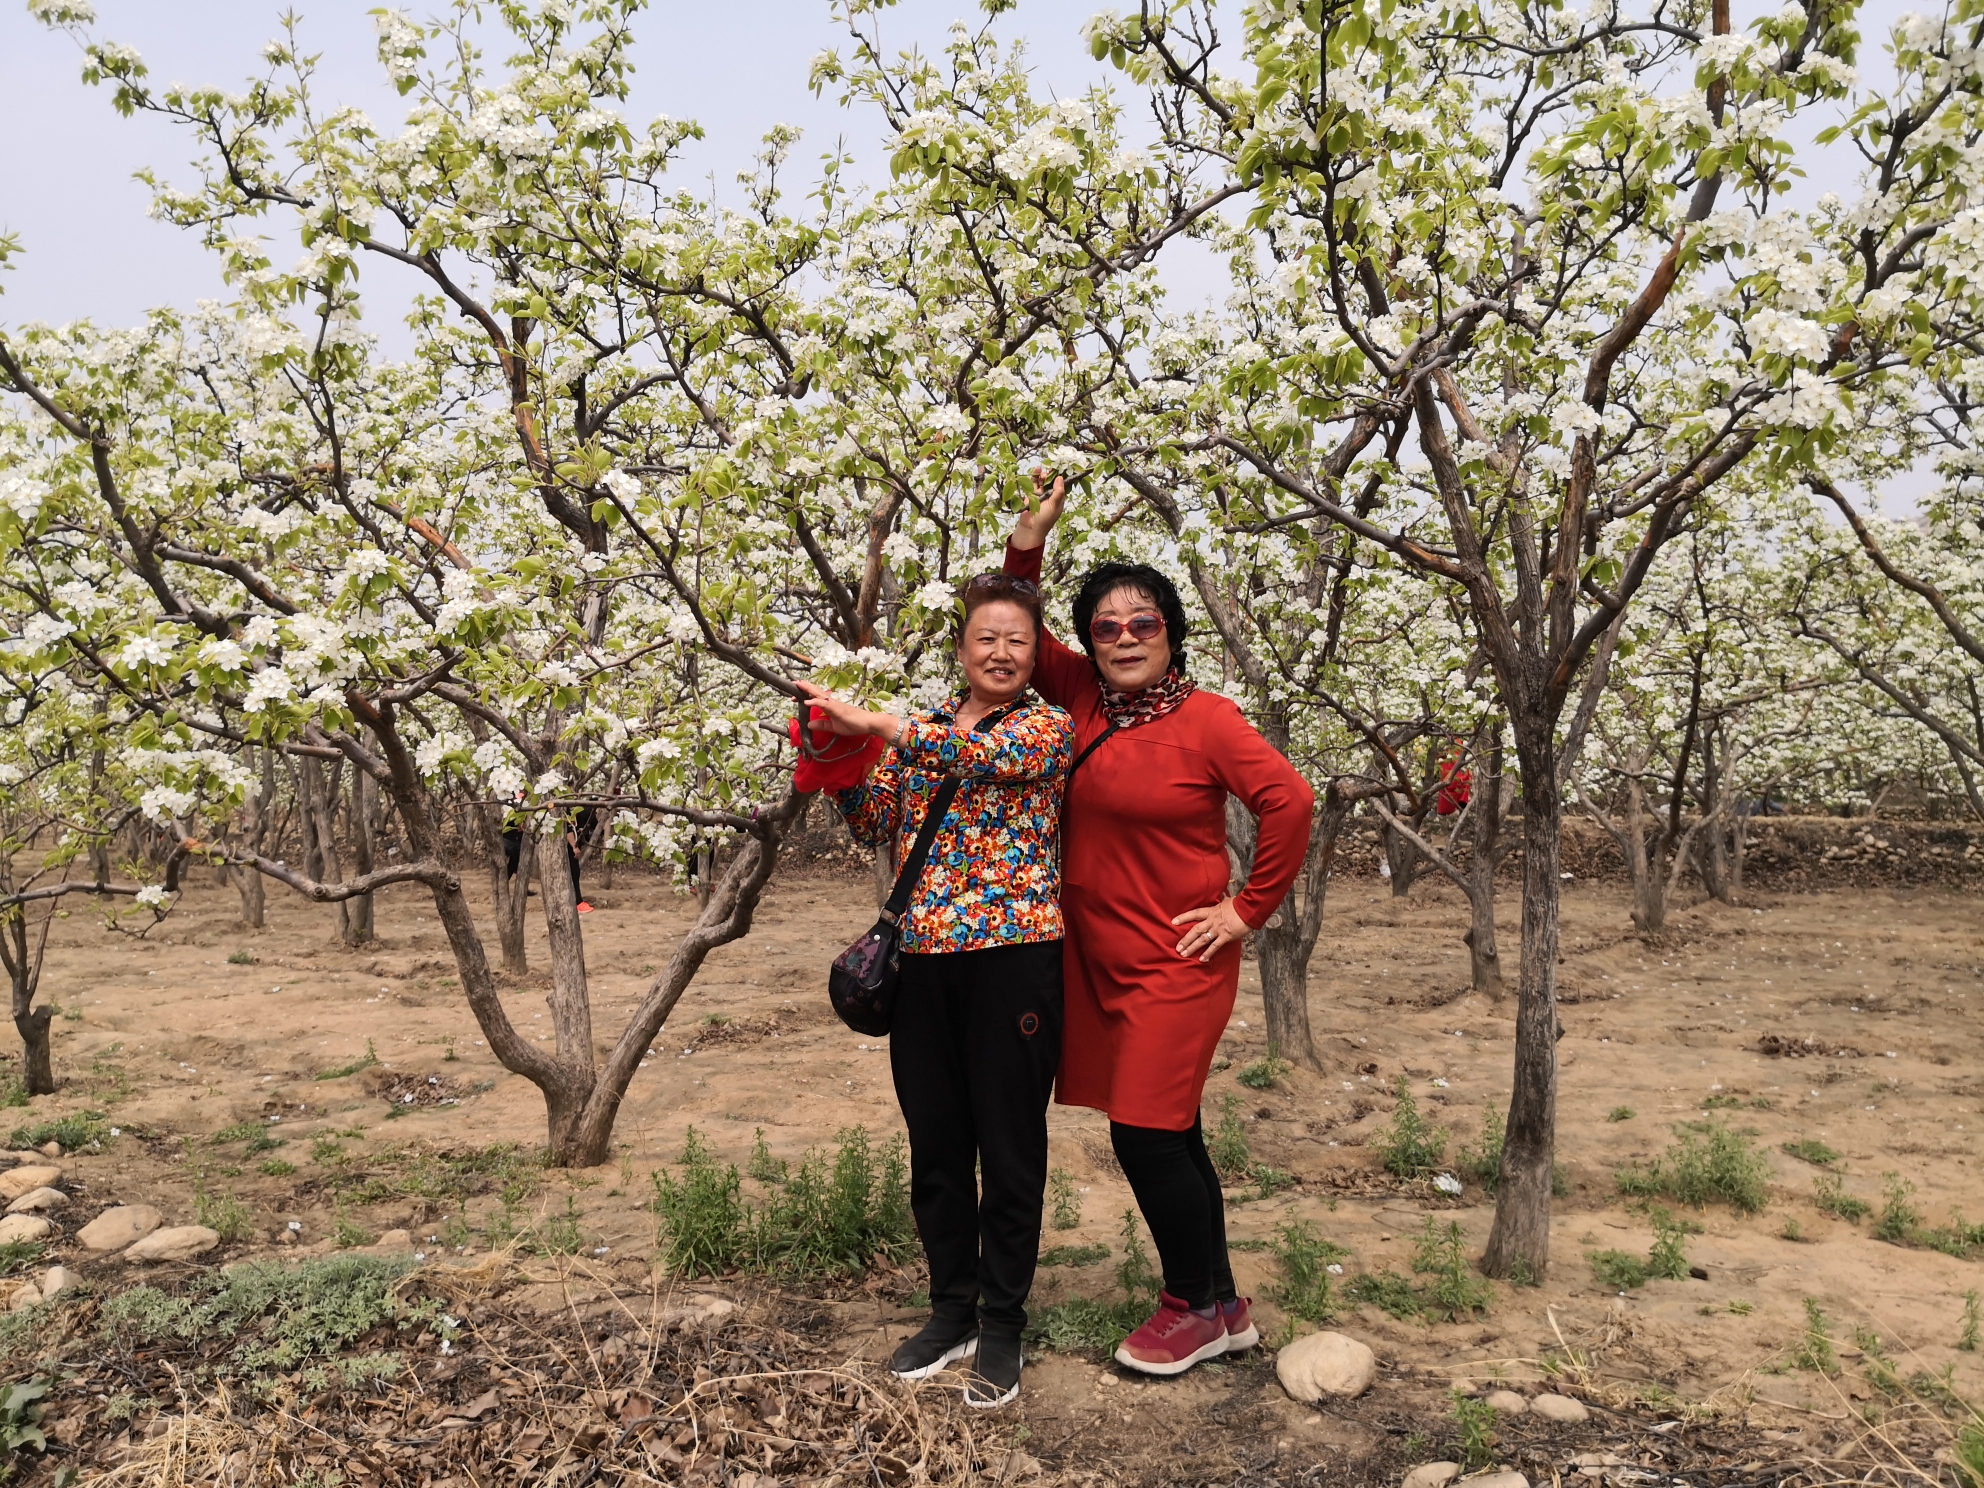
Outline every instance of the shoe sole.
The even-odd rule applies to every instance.
[[[1179,1375],[1200,1362],[1223,1355],[1228,1349],[1228,1338],[1224,1336],[1209,1342],[1191,1355],[1181,1360],[1164,1363],[1141,1360],[1130,1354],[1126,1346],[1119,1348],[1114,1357],[1118,1363],[1129,1369],[1142,1373],[1163,1377]]]
[[[914,1370],[898,1370],[891,1368],[891,1373],[901,1379],[913,1381],[922,1380],[936,1375],[953,1363],[976,1355],[978,1337],[974,1335],[955,1346],[930,1364]]]
[[[1010,1403],[1017,1398],[1020,1392],[1020,1384],[1016,1381],[1012,1387],[996,1399],[975,1399],[968,1388],[965,1394],[964,1401],[968,1408],[987,1410],[998,1408]]]
[[[1229,1333],[1225,1345],[1225,1352],[1232,1353],[1243,1352],[1257,1345],[1260,1339],[1258,1327],[1250,1323],[1247,1329],[1240,1333]]]

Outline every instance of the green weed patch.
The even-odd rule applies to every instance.
[[[1621,1169],[1616,1176],[1620,1192],[1632,1197],[1665,1198],[1697,1208],[1722,1202],[1744,1214],[1760,1213],[1768,1203],[1769,1162],[1752,1140],[1753,1134],[1714,1120],[1681,1124],[1676,1129],[1676,1142],[1650,1164]]]

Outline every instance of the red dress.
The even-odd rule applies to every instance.
[[[1081,763],[1062,809],[1065,1027],[1056,1098],[1059,1103],[1100,1108],[1118,1123],[1173,1131],[1189,1129],[1197,1117],[1210,1062],[1233,1009],[1243,949],[1235,942],[1204,964],[1175,950],[1186,929],[1169,923],[1185,910],[1215,905],[1228,890],[1225,797],[1235,795],[1259,818],[1258,844],[1249,882],[1235,900],[1236,911],[1251,928],[1263,925],[1287,895],[1306,854],[1314,796],[1309,784],[1224,697],[1198,690],[1171,714],[1117,732]],[[1044,632],[1032,684],[1041,696],[1073,716],[1076,758],[1107,728],[1102,685],[1091,661]],[[1043,550],[1007,548],[1005,571],[1037,580]]]

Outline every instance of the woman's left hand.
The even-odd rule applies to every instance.
[[[1206,962],[1227,945],[1245,939],[1253,930],[1234,910],[1232,897],[1228,896],[1214,905],[1187,911],[1171,920],[1173,927],[1190,924],[1192,928],[1177,945],[1180,956]]]

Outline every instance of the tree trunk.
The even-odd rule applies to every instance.
[[[1304,865],[1290,894],[1259,934],[1257,952],[1268,1038],[1288,1060],[1308,1068],[1322,1069],[1309,1014],[1307,973],[1325,916],[1328,883],[1341,833],[1355,804],[1333,785],[1325,790],[1314,819]],[[1248,841],[1247,868],[1251,872],[1252,842]]]
[[[306,872],[320,882],[338,882],[343,876],[335,842],[333,814],[334,786],[327,783],[323,761],[305,756],[298,759],[299,815],[305,849]],[[346,901],[337,901],[335,906],[339,939],[349,944],[349,908]]]
[[[1396,899],[1406,897],[1421,865],[1422,855],[1418,847],[1388,824],[1381,827],[1381,845],[1387,868],[1392,897]],[[1420,825],[1415,821],[1415,829]]]
[[[895,877],[895,870],[890,843],[886,842],[876,848],[871,866],[872,886],[878,909],[886,904],[893,889]],[[706,907],[706,898],[699,899],[699,904]]]
[[[1500,720],[1494,720],[1483,730],[1482,747],[1476,751],[1477,765],[1471,800],[1474,816],[1468,880],[1471,926],[1463,939],[1470,952],[1472,990],[1499,1002],[1506,996],[1496,935],[1495,875],[1506,850],[1502,842],[1504,770]]]
[[[53,1011],[48,1005],[30,1008],[24,1015],[20,1010],[21,1000],[16,996],[15,1025],[23,1041],[23,1084],[29,1096],[54,1094],[56,1086],[52,1071],[51,1030]]]
[[[506,809],[498,805],[477,804],[469,806],[474,833],[479,836],[488,866],[493,917],[497,928],[505,976],[519,981],[529,974],[525,933],[528,893],[535,866],[535,848],[527,833],[519,840],[515,872],[511,871],[505,831]]]
[[[48,920],[44,919],[39,937],[30,937],[25,909],[17,905],[0,930],[5,937],[4,958],[10,978],[12,1019],[23,1042],[23,1085],[29,1096],[53,1094],[56,1088],[52,1070],[50,1027],[54,1011],[49,1006],[33,1007],[47,938]]]
[[[565,823],[553,819],[537,840],[539,895],[548,931],[553,987],[548,1004],[562,1080],[544,1087],[548,1111],[550,1149],[557,1164],[570,1166],[576,1125],[594,1086],[596,1071],[581,922],[571,879]]]
[[[1522,931],[1513,1090],[1500,1169],[1495,1216],[1482,1266],[1486,1275],[1531,1284],[1540,1283],[1548,1273],[1554,1145],[1557,1017],[1555,980],[1559,943],[1561,797],[1557,781],[1551,718],[1514,718],[1522,774],[1523,806],[1523,878]]]
[[[275,750],[265,746],[259,749],[261,781],[256,794],[249,799],[245,836],[249,851],[259,854],[265,847],[276,790]],[[263,875],[252,867],[235,866],[231,870],[241,902],[241,919],[248,927],[259,930],[265,927],[266,896]]]
[[[1664,929],[1666,905],[1665,878],[1661,865],[1662,846],[1659,842],[1649,845],[1647,838],[1645,800],[1639,772],[1645,767],[1646,757],[1642,754],[1633,757],[1634,770],[1627,782],[1627,821],[1621,844],[1625,857],[1633,894],[1632,922],[1643,935],[1657,934]]]
[[[379,798],[376,783],[365,771],[354,769],[350,805],[355,872],[361,876],[374,872]],[[346,922],[346,943],[353,946],[368,944],[375,938],[375,915],[374,896],[368,892],[351,900]]]
[[[681,940],[609,1054],[575,1120],[565,1130],[564,1144],[553,1146],[553,1162],[563,1166],[594,1166],[610,1158],[613,1125],[626,1090],[643,1057],[711,950],[746,935],[794,818],[804,809],[806,798],[789,792],[781,804],[759,813],[756,826],[764,835],[742,836],[691,930]]]

